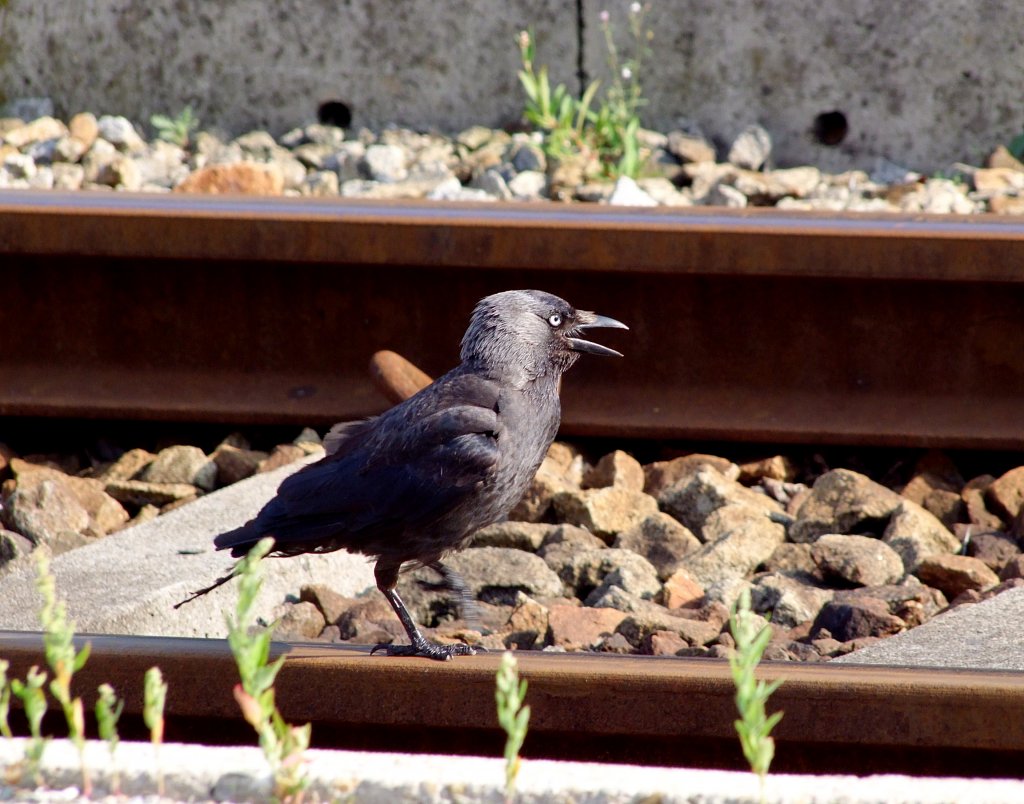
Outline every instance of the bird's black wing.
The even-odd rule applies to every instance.
[[[288,554],[345,548],[371,551],[376,542],[409,529],[421,530],[428,528],[493,474],[497,460],[497,384],[475,375],[452,373],[379,417],[347,426],[326,441],[331,454],[285,479],[277,494],[249,524],[215,539],[217,547],[235,547],[238,555],[264,534],[275,537],[275,552]]]

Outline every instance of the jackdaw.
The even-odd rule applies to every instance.
[[[513,290],[489,296],[477,303],[461,345],[461,364],[413,396],[379,416],[363,421],[336,425],[325,438],[326,456],[283,480],[275,497],[246,525],[215,537],[214,545],[240,557],[265,535],[273,538],[272,557],[345,550],[375,558],[375,583],[393,608],[410,638],[410,645],[377,645],[389,655],[422,656],[440,660],[475,652],[468,644],[435,645],[423,636],[395,589],[400,571],[420,566],[432,567],[465,599],[466,587],[441,561],[446,554],[465,547],[477,529],[502,519],[521,498],[552,443],[560,423],[559,378],[584,353],[621,357],[621,353],[579,337],[584,330],[597,327],[628,328],[614,319],[574,308],[561,298],[536,290]],[[230,574],[190,597],[189,601],[230,580]]]

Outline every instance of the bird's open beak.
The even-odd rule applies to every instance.
[[[626,325],[612,318],[585,311],[577,311],[577,325],[573,328],[575,332],[602,327],[606,328],[629,329]],[[620,352],[587,340],[571,336],[567,338],[572,351],[583,352],[598,355],[623,357]]]

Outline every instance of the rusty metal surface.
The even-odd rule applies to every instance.
[[[1024,224],[1021,219],[784,214],[773,210],[635,210],[553,205],[471,205],[0,191],[0,414],[318,424],[376,413],[388,404],[365,373],[370,356],[380,349],[393,349],[435,377],[455,363],[468,314],[479,297],[507,287],[538,286],[629,323],[632,331],[612,336],[623,361],[582,361],[564,383],[563,435],[1019,449],[1024,445]]]
[[[786,713],[776,731],[777,747],[773,771],[1024,776],[1024,677],[1013,673],[789,664],[764,665],[763,677],[786,679],[770,703]],[[526,756],[704,767],[743,768],[732,724],[735,714],[728,665],[721,660],[519,653],[521,675],[528,680],[532,713]],[[277,684],[278,703],[289,721],[314,723],[314,746],[499,755],[503,743],[495,725],[493,680],[500,657],[492,653],[441,664],[419,659],[394,659],[351,648],[299,644],[274,646],[288,655]],[[168,739],[209,742],[252,742],[229,691],[237,678],[226,644],[222,641],[136,637],[92,637],[93,654],[75,681],[88,703],[97,684],[111,682],[127,700],[125,729],[139,728],[144,670],[158,664],[168,682]],[[0,656],[12,660],[12,672],[22,675],[30,664],[42,662],[40,634],[0,632]]]

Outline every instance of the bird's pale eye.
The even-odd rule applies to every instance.
[[[552,313],[547,320],[549,324],[553,327],[557,327],[561,325],[563,319],[561,315],[557,313]]]

